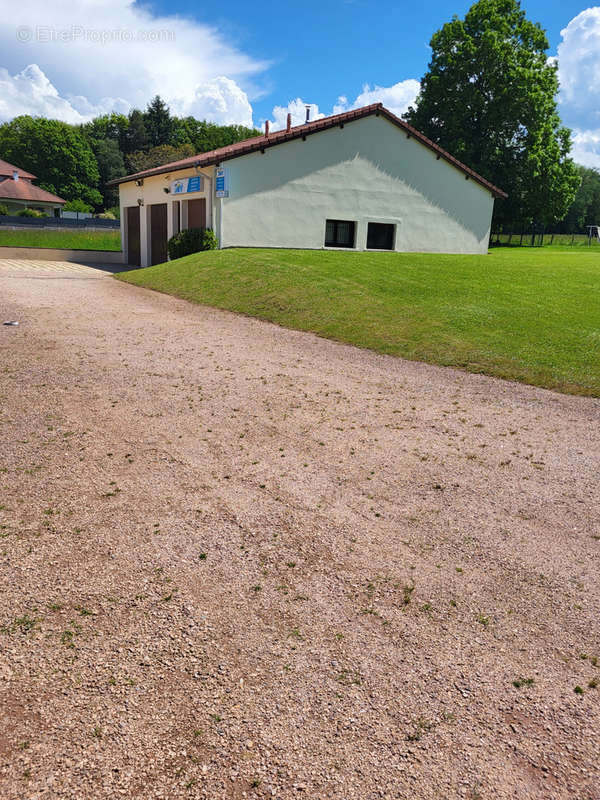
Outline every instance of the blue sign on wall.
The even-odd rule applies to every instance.
[[[180,179],[172,182],[171,187],[171,194],[177,194],[199,192],[203,190],[203,183],[202,176],[195,176],[188,178]]]
[[[216,198],[229,197],[229,170],[226,168],[219,168],[216,170],[215,185]]]

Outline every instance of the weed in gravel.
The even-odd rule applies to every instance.
[[[302,641],[304,638],[298,628],[293,628],[288,636],[288,638],[294,638]]]
[[[598,686],[598,679],[594,678],[595,679],[591,679],[588,683],[588,687],[592,689],[596,689]]]
[[[94,737],[99,739],[102,738],[102,732],[101,727],[98,726],[94,727],[92,735]]]
[[[336,633],[335,636],[336,639],[341,640],[344,638],[344,634],[342,633]]]
[[[217,723],[222,721],[222,717],[218,714],[216,713],[212,713],[214,714],[210,714],[211,719],[215,722]]]
[[[101,496],[104,498],[108,498],[116,496],[117,494],[121,492],[121,490],[116,484],[113,480],[109,484],[110,486],[114,486],[114,489],[110,490],[105,493],[104,492]]]
[[[523,686],[531,686],[535,683],[533,678],[521,678],[513,680],[512,685],[516,688],[520,688]]]
[[[191,778],[185,785],[186,790],[187,789],[192,789],[197,783],[197,779],[195,778]]]
[[[251,788],[258,788],[261,786],[262,780],[259,778],[254,778],[251,782],[250,784]]]
[[[17,617],[9,624],[0,628],[0,632],[8,634],[12,634],[18,632],[26,634],[36,629],[37,624],[41,621],[42,618],[35,617],[31,617],[27,614],[22,615],[24,616]]]
[[[591,658],[590,656],[590,662],[595,668],[598,664],[598,659],[596,656],[592,656]]]
[[[490,622],[490,618],[489,617],[482,614],[479,614],[477,618],[478,622],[485,627],[487,627],[488,626]]]
[[[291,562],[287,562],[287,567],[291,568],[292,569],[296,566],[296,562],[295,562],[289,561]]]
[[[358,671],[352,670],[342,670],[337,676],[336,680],[346,686],[353,685],[362,685],[363,682],[362,677]]]
[[[80,616],[96,616],[96,613],[82,606],[75,606],[75,610],[79,611]]]
[[[455,567],[455,569],[457,573],[462,574],[463,572],[463,568],[461,567]]]
[[[424,734],[430,731],[432,727],[432,723],[424,718],[420,716],[414,723],[413,729],[407,735],[406,739],[410,742],[415,742],[420,740]]]
[[[577,684],[574,688],[574,692],[578,695],[583,695],[584,693],[584,691],[582,687],[578,685]]]
[[[199,560],[203,561],[207,559],[207,553],[203,553],[205,552],[199,554]]]
[[[62,610],[63,606],[63,604],[59,602],[48,602],[47,604],[47,608],[52,611],[58,611]]]
[[[252,586],[252,590],[256,593],[260,592],[262,590],[262,586],[259,584]]]
[[[30,740],[25,740],[18,744],[18,749],[21,751],[27,750],[30,746]]]
[[[406,606],[410,604],[412,597],[412,595],[415,589],[415,585],[413,584],[411,585],[405,585],[402,590],[403,596],[403,604]]]

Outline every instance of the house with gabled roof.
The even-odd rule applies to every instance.
[[[10,215],[26,208],[42,211],[56,216],[64,204],[65,200],[35,185],[36,176],[10,163],[0,159],[0,204],[7,207]]]
[[[119,186],[123,248],[129,264],[144,266],[167,261],[167,239],[185,228],[213,228],[221,247],[250,247],[367,250],[454,253],[487,253],[494,200],[506,197],[505,193],[378,103],[293,127],[289,116],[285,130],[270,132],[267,124],[264,135],[125,177],[111,183]]]

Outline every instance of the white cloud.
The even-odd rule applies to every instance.
[[[419,82],[413,79],[408,79],[387,87],[371,86],[364,84],[362,92],[351,103],[345,95],[340,96],[328,114],[321,113],[318,105],[305,103],[300,97],[289,102],[287,106],[274,106],[272,113],[271,126],[272,130],[278,130],[286,127],[288,113],[292,114],[292,126],[304,124],[306,117],[306,105],[310,105],[310,117],[311,121],[322,118],[331,114],[336,114],[378,102],[382,102],[390,111],[399,116],[405,112],[415,99],[420,87]]]
[[[333,113],[337,113],[367,105],[380,102],[393,113],[400,116],[406,112],[408,108],[415,100],[420,88],[420,82],[414,79],[407,79],[388,87],[364,85],[362,91],[351,104],[345,96],[340,96],[337,103],[334,107]]]
[[[562,40],[558,47],[559,76],[561,87],[561,101],[573,107],[585,109],[590,107],[592,97],[600,98],[600,7],[592,7],[583,11],[571,20],[566,28],[561,31]]]
[[[600,169],[600,128],[593,130],[573,130],[573,141],[572,158],[578,163],[592,168]]]
[[[561,116],[565,124],[573,129],[573,159],[586,166],[600,167],[600,83],[600,7],[590,7],[580,13],[570,21],[566,28],[561,31],[561,41],[558,47],[558,57],[560,88],[559,99]]]
[[[0,37],[0,121],[24,113],[53,116],[73,123],[114,109],[121,111],[134,107],[144,107],[155,94],[160,94],[177,114],[196,114],[220,122],[252,124],[252,111],[248,95],[253,89],[253,82],[267,65],[248,56],[229,43],[219,31],[190,19],[155,14],[131,0],[81,0],[77,3],[65,0],[29,0],[23,3],[10,3],[4,8]]]
[[[319,111],[319,105],[307,103],[300,98],[297,98],[289,102],[287,106],[275,106],[272,111],[271,130],[278,130],[287,127],[287,116],[290,112],[292,116],[292,126],[296,126],[304,124],[306,120],[306,107],[310,106],[310,122],[327,116]]]

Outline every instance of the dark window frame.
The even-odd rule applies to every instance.
[[[325,230],[325,247],[329,247],[355,249],[356,245],[356,231],[357,225],[356,221],[352,220],[326,219]],[[343,230],[342,226],[350,226],[350,235],[349,239],[342,239]],[[333,236],[330,236],[330,225],[333,229]]]
[[[388,223],[373,221],[369,221],[367,224],[367,236],[366,249],[371,250],[377,250],[392,251],[395,249],[396,229],[397,227],[395,223]],[[388,229],[386,236],[386,240],[389,242],[389,246],[374,246],[372,237],[376,236],[377,232],[373,231],[371,226],[379,228],[378,232],[380,236],[384,233],[381,229]],[[376,243],[380,244],[381,239]]]

